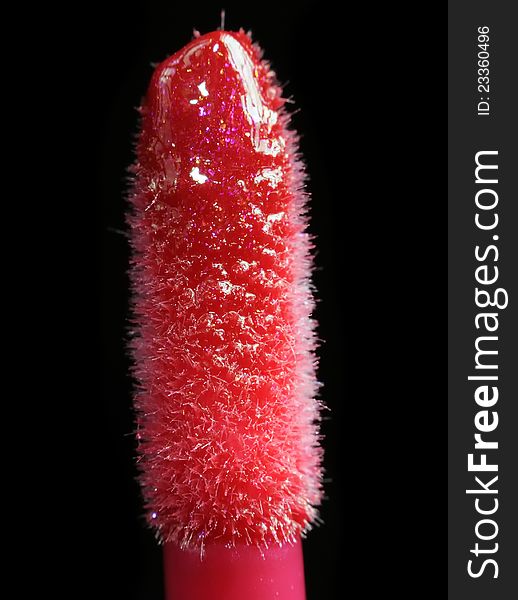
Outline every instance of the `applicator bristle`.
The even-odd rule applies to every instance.
[[[136,397],[141,481],[149,519],[161,541],[174,541],[183,547],[201,547],[209,541],[265,547],[272,543],[294,542],[313,522],[321,495],[321,451],[318,440],[319,405],[315,398],[317,391],[313,306],[310,279],[312,263],[305,213],[304,176],[281,93],[269,67],[246,34],[220,31],[199,37],[157,67],[141,109],[142,127],[138,142],[129,220],[133,253],[131,276],[134,295],[134,335],[131,345],[135,361]]]

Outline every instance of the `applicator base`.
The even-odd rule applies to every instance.
[[[164,545],[164,560],[166,600],[305,600],[305,593],[302,545],[299,539],[294,545],[286,544],[282,547],[273,546],[261,553],[256,547],[242,546],[231,548],[214,544],[205,546],[204,559],[200,559],[200,550],[180,550],[177,545],[170,543]]]

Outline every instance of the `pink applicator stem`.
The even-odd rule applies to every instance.
[[[169,543],[164,545],[164,560],[166,600],[305,600],[305,594],[302,545],[300,541],[295,544],[286,544],[282,547],[272,546],[262,554],[256,547],[242,545],[235,548],[228,548],[218,545],[207,545],[203,559],[197,550],[186,551],[179,549],[176,544]]]

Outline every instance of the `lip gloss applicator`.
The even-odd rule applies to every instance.
[[[135,395],[140,478],[148,519],[164,549],[166,600],[303,600],[305,596],[301,538],[315,521],[322,494],[322,452],[319,441],[314,321],[310,318],[314,305],[311,285],[312,247],[308,232],[303,169],[279,84],[257,45],[243,32],[218,31],[199,36],[156,68],[141,108],[141,129],[137,143],[129,222],[132,253],[133,330],[131,343],[137,387]]]

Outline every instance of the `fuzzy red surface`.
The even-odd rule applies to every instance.
[[[260,52],[245,33],[219,31],[199,37],[157,67],[141,109],[142,118],[129,219],[133,252],[131,275],[134,297],[133,351],[141,479],[149,519],[161,541],[173,541],[184,547],[201,547],[208,542],[265,546],[273,543],[294,542],[313,522],[321,495],[321,451],[318,438],[319,405],[315,398],[318,386],[315,374],[313,307],[310,279],[312,261],[306,224],[302,169],[279,85]]]

